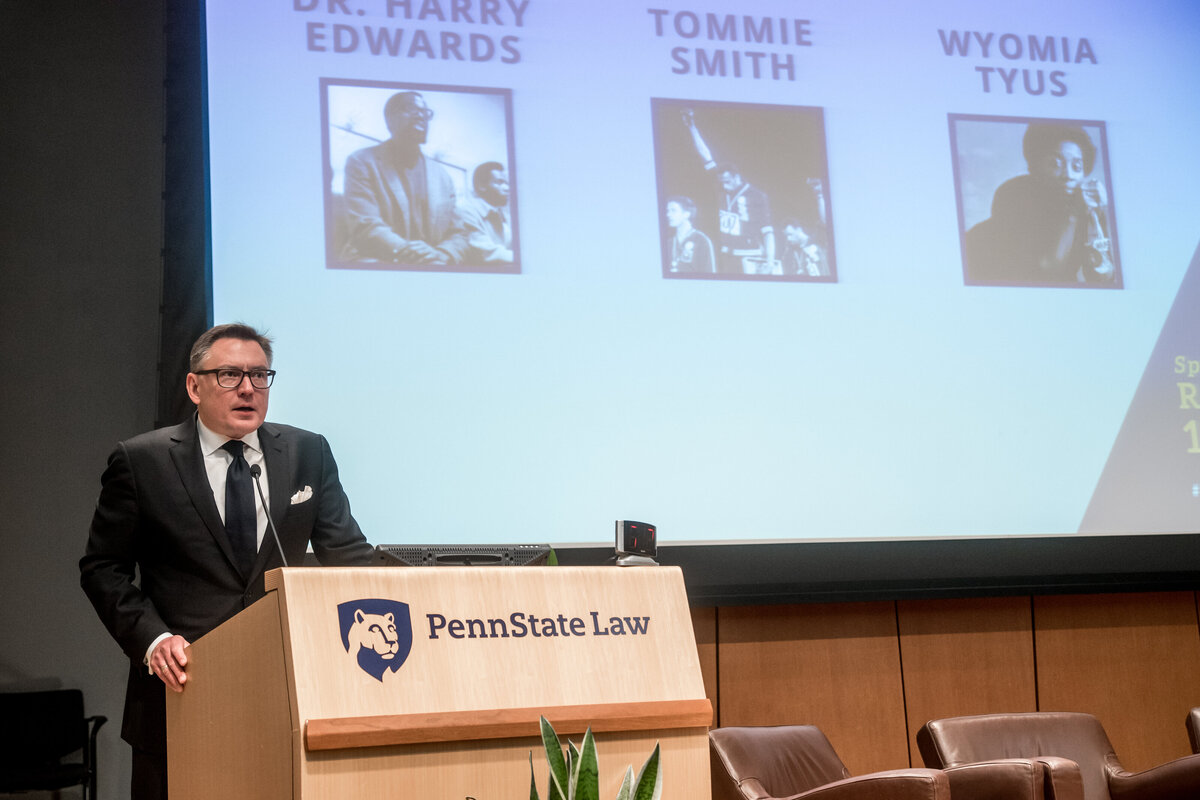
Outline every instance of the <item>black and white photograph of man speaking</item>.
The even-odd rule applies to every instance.
[[[327,264],[332,267],[443,271],[518,272],[516,223],[508,93],[496,90],[440,90],[434,87],[326,81],[325,86],[325,126],[328,182],[326,194]],[[500,246],[480,247],[489,238]]]

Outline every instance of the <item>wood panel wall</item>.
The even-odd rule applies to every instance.
[[[1086,710],[1099,716],[1124,767],[1135,772],[1191,752],[1184,723],[1189,708],[1200,706],[1200,640],[1197,636],[1196,603],[1194,593],[1151,593],[1119,595],[1040,597],[1034,600],[1037,629],[1037,664],[1040,708],[1048,710]]]
[[[987,598],[933,601],[904,601],[897,603],[904,681],[910,763],[915,766],[922,765],[914,736],[927,720],[953,716],[1037,710],[1033,625],[1030,597],[1018,598]]]
[[[899,644],[894,603],[888,602],[719,608],[718,654],[720,718],[723,725],[787,724],[800,721],[820,727],[853,773],[869,772],[908,762]]]
[[[915,743],[916,731],[929,719],[958,715],[1040,710],[1076,710],[1097,714],[1126,769],[1141,770],[1191,752],[1184,722],[1189,709],[1200,705],[1200,592],[984,598],[692,609],[706,690],[719,725],[815,724],[825,732],[852,774],[922,765]]]
[[[719,695],[717,683],[717,643],[716,608],[691,608],[691,614],[694,633],[696,639],[705,692],[713,706],[713,727],[720,726],[719,709],[715,700]]]

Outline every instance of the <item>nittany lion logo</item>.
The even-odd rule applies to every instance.
[[[342,642],[348,653],[356,658],[358,665],[366,672],[381,682],[386,671],[396,672],[407,658],[412,647],[412,630],[408,604],[382,599],[363,599],[339,604],[338,613]]]

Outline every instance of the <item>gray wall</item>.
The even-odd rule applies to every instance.
[[[0,0],[0,313],[0,439],[7,453],[0,488],[0,690],[27,685],[77,687],[84,691],[87,712],[110,718],[100,737],[101,798],[128,798],[129,753],[119,736],[126,661],[99,622],[78,586],[78,564],[106,456],[118,440],[153,426],[159,322],[162,165],[162,0],[67,0]]]

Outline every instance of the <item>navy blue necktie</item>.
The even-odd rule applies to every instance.
[[[230,440],[221,447],[234,456],[227,473],[225,496],[225,526],[239,567],[245,576],[250,574],[257,552],[257,519],[250,468],[244,456],[244,443],[237,440]]]

